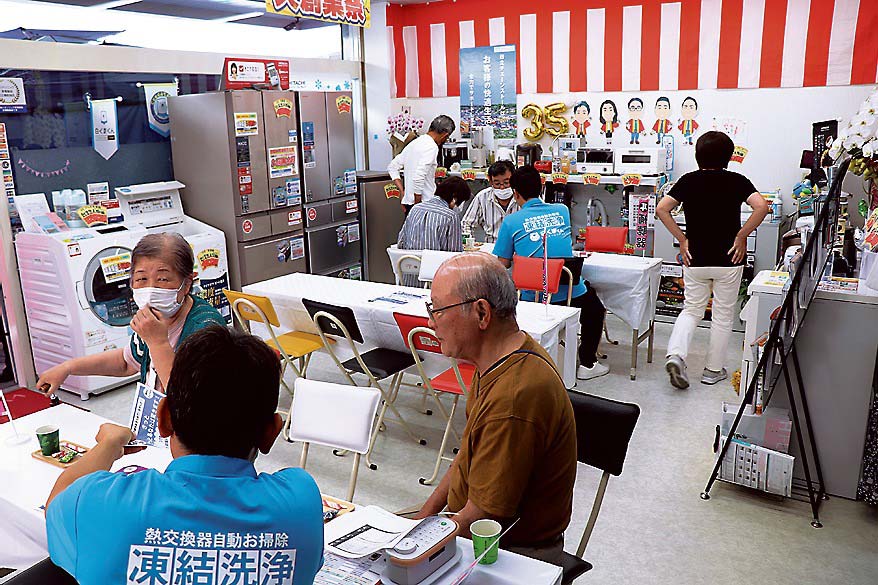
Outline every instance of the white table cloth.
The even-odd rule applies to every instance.
[[[377,283],[334,278],[300,273],[296,273],[245,286],[244,292],[268,297],[274,305],[283,330],[297,330],[316,334],[317,330],[302,303],[303,298],[349,307],[353,310],[363,337],[367,344],[408,352],[406,344],[393,317],[394,312],[427,317],[425,302],[430,299],[428,290]],[[576,358],[579,312],[576,308],[550,305],[547,309],[541,304],[523,302],[518,305],[518,324],[549,352],[555,361],[568,389],[576,384]],[[395,293],[404,293],[411,296],[402,304],[379,300]]]
[[[36,428],[50,423],[59,427],[61,440],[68,440],[87,447],[95,446],[95,436],[101,424],[111,421],[78,408],[63,404],[28,415],[16,420],[15,427],[20,435],[29,437],[26,443],[15,445],[8,444],[6,439],[15,435],[12,423],[0,424],[0,515],[4,520],[0,525],[0,566],[25,568],[47,556],[44,513],[42,507],[63,469],[33,458],[32,453],[40,448],[35,433]],[[114,471],[133,464],[164,470],[171,461],[170,451],[150,447],[140,452],[122,457],[111,467]],[[6,509],[14,510],[13,522],[6,522]]]

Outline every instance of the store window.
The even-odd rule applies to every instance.
[[[45,193],[51,206],[51,192],[66,189],[85,189],[88,183],[109,181],[110,193],[117,186],[173,179],[170,140],[150,128],[144,91],[138,84],[179,81],[179,94],[201,93],[218,90],[220,79],[218,75],[167,75],[105,72],[27,71],[11,71],[4,72],[5,77],[23,78],[28,112],[16,114],[0,114],[0,123],[5,123],[16,194]],[[117,99],[118,139],[118,149],[107,161],[92,147],[91,116],[88,107],[88,99]]]

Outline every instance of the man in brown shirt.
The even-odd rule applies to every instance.
[[[445,262],[436,273],[431,290],[430,325],[435,329],[445,355],[474,363],[478,369],[466,407],[467,421],[460,451],[443,479],[416,517],[425,517],[447,508],[454,513],[462,535],[469,536],[469,524],[481,518],[493,518],[508,526],[517,517],[518,523],[504,538],[500,546],[559,564],[563,545],[563,533],[570,521],[576,468],[576,437],[573,410],[562,381],[547,353],[528,335],[519,329],[515,318],[516,290],[504,267],[492,255],[478,253],[457,256]]]

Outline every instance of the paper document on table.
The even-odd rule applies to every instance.
[[[326,552],[324,556],[324,564],[313,580],[315,585],[375,585],[380,582],[380,575],[372,571],[373,561],[368,557],[360,559],[348,559]]]
[[[132,445],[144,445],[169,449],[168,439],[160,436],[158,428],[157,411],[158,405],[165,395],[142,383],[138,383],[129,421],[129,425],[135,436]]]
[[[416,526],[420,523],[420,520],[409,520],[395,515],[377,506],[365,506],[337,518],[325,526],[325,547],[327,551],[349,559],[365,557],[386,548],[392,548]]]
[[[406,304],[412,301],[425,301],[429,296],[427,293],[423,294],[418,294],[401,291],[396,291],[396,292],[369,300],[369,302],[374,302],[379,301],[403,305],[401,304]]]

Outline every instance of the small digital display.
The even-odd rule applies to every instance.
[[[651,163],[651,157],[648,155],[622,154],[622,164],[647,164]]]

